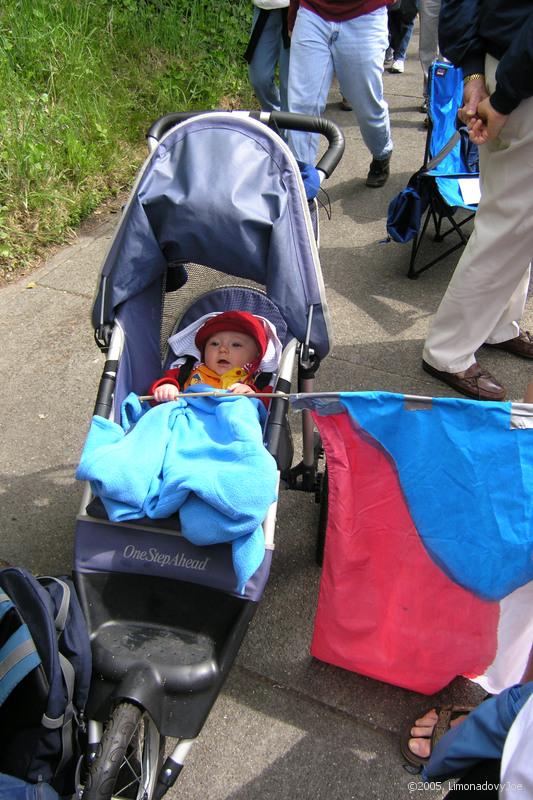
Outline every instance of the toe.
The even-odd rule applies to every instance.
[[[422,758],[427,758],[430,754],[430,741],[425,738],[411,738],[408,743],[409,749],[416,755]]]
[[[419,738],[430,738],[434,729],[434,725],[416,725],[412,727],[410,732],[412,737]]]
[[[415,725],[419,726],[430,727],[434,727],[438,720],[438,715],[435,709],[432,709],[423,716],[415,721]]]

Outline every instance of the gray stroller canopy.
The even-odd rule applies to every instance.
[[[308,307],[313,306],[311,344],[322,359],[330,349],[327,308],[320,264],[305,192],[296,161],[281,138],[261,122],[231,112],[217,112],[196,116],[172,129],[163,137],[141,171],[103,266],[97,295],[93,309],[93,324],[96,329],[113,321],[118,307],[154,283],[162,281],[169,263],[190,262],[202,264],[237,278],[250,279],[264,286],[268,295],[278,308],[292,334],[301,342],[305,339]]]

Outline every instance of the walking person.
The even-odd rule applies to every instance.
[[[287,23],[289,0],[254,0],[251,37],[244,56],[249,65],[248,69],[250,81],[262,110],[269,111],[288,111],[287,93],[289,65],[289,41]],[[279,73],[279,86],[276,77],[276,69]]]
[[[289,27],[292,31],[289,76],[289,111],[319,116],[324,112],[334,73],[336,73],[342,94],[352,107],[365,144],[373,157],[365,184],[373,188],[383,187],[389,177],[392,146],[388,108],[383,95],[383,62],[388,43],[387,0],[290,0]],[[318,145],[318,135],[291,131],[288,137],[289,144],[297,159],[306,163],[315,163]]]
[[[385,65],[390,73],[403,74],[405,67],[405,62],[407,55],[407,51],[412,35],[418,10],[418,0],[401,0],[400,5],[396,7],[396,3],[388,9],[389,47],[388,52],[391,60],[387,63],[387,56],[385,59]]]
[[[439,28],[441,52],[455,65],[464,69],[464,103],[459,116],[469,127],[471,140],[479,145],[481,194],[473,231],[435,316],[425,343],[422,366],[427,372],[466,396],[482,400],[504,400],[506,388],[476,361],[476,353],[484,344],[526,358],[533,358],[533,337],[519,326],[526,302],[530,276],[530,260],[533,253],[533,199],[531,193],[531,170],[533,166],[533,4],[515,0],[442,0]]]

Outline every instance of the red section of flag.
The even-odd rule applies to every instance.
[[[392,460],[377,442],[353,426],[348,413],[314,416],[324,444],[329,476],[329,508],[325,555],[311,652],[316,658],[367,676],[425,694],[431,694],[443,688],[457,675],[480,675],[494,659],[497,645],[496,634],[499,617],[499,603],[482,600],[449,579],[431,559],[424,547],[412,520]]]

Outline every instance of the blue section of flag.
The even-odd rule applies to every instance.
[[[357,425],[379,443],[393,460],[412,518],[427,551],[447,576],[484,599],[497,601],[533,579],[533,428],[511,429],[511,403],[486,403],[448,398],[437,398],[427,402],[408,402],[404,396],[385,393],[340,393],[339,399]]]

